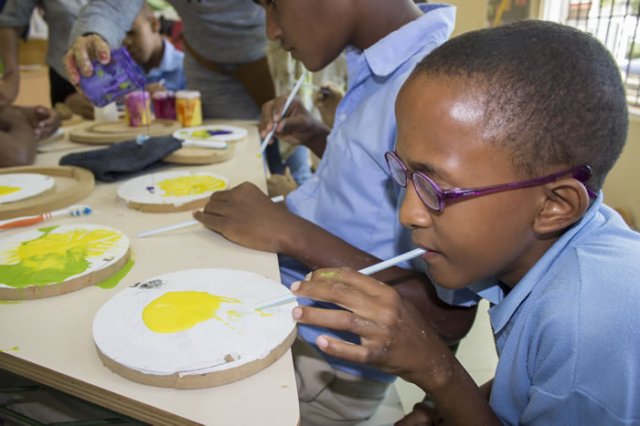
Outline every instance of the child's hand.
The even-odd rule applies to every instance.
[[[166,88],[163,81],[152,83],[151,83],[145,86],[146,91],[152,94],[156,92],[166,91]]]
[[[100,36],[96,34],[89,34],[75,39],[71,47],[64,56],[63,62],[67,76],[72,84],[77,85],[80,79],[80,75],[87,77],[93,75],[93,67],[91,63],[91,59],[97,59],[100,63],[105,64],[109,63],[110,59],[110,48],[107,42]]]
[[[65,104],[73,113],[81,116],[85,119],[94,120],[94,106],[84,94],[77,92],[68,96],[65,100]]]
[[[337,109],[338,105],[344,96],[344,92],[334,83],[328,83],[320,88],[316,93],[314,97],[314,104],[320,113],[323,121],[326,124],[330,127],[333,127],[336,109]]]
[[[42,106],[37,106],[33,107],[17,107],[22,114],[24,115],[32,129],[34,134],[39,141],[51,135],[60,127],[61,121],[60,115],[53,110]]]
[[[294,283],[291,289],[296,296],[333,303],[346,310],[335,310],[297,306],[293,312],[294,319],[302,323],[355,333],[362,338],[359,345],[349,343],[327,336],[319,336],[316,343],[326,353],[354,362],[370,364],[388,372],[399,375],[416,384],[428,384],[438,379],[440,374],[447,374],[447,368],[451,352],[411,304],[402,299],[395,289],[374,279],[345,268],[339,269],[322,269],[314,271],[311,277],[299,283]]]
[[[281,112],[286,100],[287,96],[282,96],[265,103],[262,107],[261,118],[259,126],[261,139],[265,137],[276,124],[277,126],[274,137],[285,141],[293,145],[307,145],[316,138],[320,136],[325,137],[329,132],[328,127],[312,116],[299,100],[294,99],[284,117],[280,119]]]
[[[194,212],[194,218],[200,221],[203,225],[231,241],[246,247],[269,252],[280,252],[279,240],[287,235],[287,225],[292,221],[284,203],[275,203],[257,187],[251,183],[245,182],[230,190],[214,192],[203,211]]]

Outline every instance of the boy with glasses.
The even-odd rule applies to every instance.
[[[313,0],[260,0],[266,12],[267,37],[278,42],[311,72],[321,70],[346,50],[350,87],[338,106],[332,130],[310,115],[299,102],[292,103],[285,118],[279,122],[275,136],[295,145],[304,144],[322,158],[314,176],[286,197],[286,203],[273,204],[255,185],[244,183],[231,190],[215,193],[205,209],[194,216],[206,226],[234,242],[256,249],[279,253],[281,280],[288,286],[316,268],[348,265],[358,270],[411,249],[408,232],[396,221],[398,202],[397,192],[386,170],[383,154],[394,147],[396,129],[393,108],[396,95],[415,64],[449,37],[453,29],[454,11],[453,7],[437,4],[415,5],[412,0]],[[374,413],[395,377],[368,366],[357,365],[332,357],[323,357],[315,344],[316,337],[329,330],[303,326],[298,328],[300,338],[293,347],[302,424],[335,425],[355,424],[368,418]],[[440,301],[424,274],[397,267],[376,274],[377,278],[394,284],[401,294],[421,309],[447,341],[455,343],[468,331],[475,315],[474,308],[454,308]],[[284,99],[280,98],[263,106],[261,127],[264,135],[271,130],[283,107]],[[340,337],[358,343],[357,336],[342,333]]]
[[[436,410],[416,409],[403,424],[589,424],[624,425],[640,423],[640,311],[640,234],[632,231],[615,211],[603,204],[602,184],[623,149],[627,134],[628,118],[624,88],[614,59],[596,39],[580,31],[548,22],[524,21],[515,24],[468,33],[443,44],[418,65],[401,90],[396,103],[398,134],[396,150],[386,155],[390,175],[406,191],[400,212],[400,221],[411,229],[414,244],[427,250],[423,257],[429,277],[441,287],[481,295],[493,304],[489,312],[499,358],[494,380],[479,388],[426,321],[391,287],[347,269],[315,271],[311,277],[290,287],[297,296],[342,305],[343,311],[298,307],[292,312],[298,322],[353,332],[362,337],[359,346],[328,336],[318,336],[317,346],[330,355],[370,364],[406,378],[430,394]]]

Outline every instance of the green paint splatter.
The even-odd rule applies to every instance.
[[[125,90],[123,89],[128,89],[130,87],[130,83],[128,82],[124,82],[119,84],[119,88]]]
[[[133,267],[135,262],[131,258],[118,272],[109,278],[95,285],[103,289],[111,289],[116,287],[119,283]]]
[[[119,234],[106,230],[87,231],[82,229],[60,234],[51,234],[58,226],[38,229],[43,234],[37,238],[22,242],[16,249],[14,255],[15,263],[0,265],[0,282],[15,288],[24,288],[30,286],[41,286],[58,282],[63,282],[68,278],[80,274],[88,269],[91,265],[88,259],[93,256],[99,256],[117,243],[120,238]]]
[[[0,195],[6,195],[17,192],[20,190],[20,187],[2,186],[0,186]]]
[[[16,352],[20,350],[19,346],[14,346],[8,349],[0,349],[0,352],[5,352],[12,351]]]
[[[318,278],[323,278],[330,279],[334,278],[338,276],[338,273],[334,271],[323,271],[321,272],[314,272],[314,276],[316,273],[318,274]]]
[[[17,304],[22,302],[19,300],[0,300],[0,304]]]
[[[98,78],[102,78],[104,75],[104,70],[100,69],[96,71],[96,74]]]

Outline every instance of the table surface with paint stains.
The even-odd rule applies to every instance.
[[[92,336],[92,323],[97,310],[119,290],[150,277],[172,271],[205,267],[238,269],[252,271],[279,281],[277,255],[248,249],[232,243],[200,226],[196,226],[175,231],[170,234],[140,239],[135,236],[140,232],[192,219],[189,212],[153,214],[129,209],[117,198],[116,191],[120,183],[97,183],[93,193],[80,203],[91,205],[93,213],[82,220],[86,223],[110,226],[122,230],[130,237],[134,266],[119,282],[87,288],[57,297],[16,302],[0,302],[0,368],[4,369],[129,416],[154,424],[220,424],[237,425],[252,424],[296,425],[299,421],[298,401],[292,359],[290,351],[273,364],[255,375],[234,383],[207,389],[183,390],[152,387],[135,383],[119,376],[103,366],[97,355]],[[227,177],[231,187],[247,180],[253,182],[266,192],[266,181],[262,159],[257,157],[259,137],[255,123],[224,121],[229,124],[245,127],[249,133],[247,139],[238,143],[234,157],[224,163],[201,166],[170,166],[162,170],[183,170],[208,171]],[[55,166],[64,154],[103,147],[71,143],[65,138],[43,146],[47,152],[38,154],[36,162],[37,166]],[[68,217],[49,220],[50,225],[76,223],[80,219]]]

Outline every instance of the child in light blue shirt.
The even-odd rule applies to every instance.
[[[372,365],[417,384],[430,395],[435,407],[415,409],[405,424],[640,425],[640,234],[630,229],[616,212],[604,204],[601,186],[622,151],[627,136],[628,118],[625,92],[616,63],[601,42],[578,30],[549,22],[524,21],[515,24],[467,33],[444,44],[419,63],[401,90],[396,102],[397,146],[385,155],[391,177],[406,191],[399,213],[400,222],[411,230],[413,244],[428,250],[422,257],[431,280],[442,288],[483,295],[493,304],[489,312],[499,358],[494,380],[479,388],[431,326],[394,288],[345,268],[315,270],[311,277],[290,287],[295,295],[342,306],[342,311],[297,306],[292,313],[297,322],[352,332],[360,335],[360,344],[347,343],[329,334],[316,337],[316,346],[329,355]]]
[[[150,7],[145,3],[125,37],[123,43],[134,60],[144,69],[148,91],[168,90],[173,91],[184,90],[186,86],[186,80],[183,68],[184,53],[176,49],[174,45],[160,34],[160,23]]]

